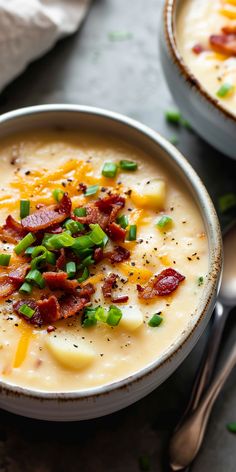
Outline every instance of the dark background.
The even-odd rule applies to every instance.
[[[120,112],[143,122],[167,137],[178,136],[178,147],[200,175],[217,207],[219,196],[229,192],[235,192],[236,163],[209,146],[185,127],[177,128],[165,123],[164,110],[174,107],[174,103],[166,86],[160,65],[158,47],[158,33],[162,4],[162,0],[98,0],[93,2],[91,9],[79,32],[73,36],[62,41],[48,54],[28,67],[27,71],[4,90],[0,97],[0,113],[20,107],[46,103],[70,103],[92,105]],[[148,455],[152,472],[166,471],[165,460],[168,437],[185,404],[206,338],[206,334],[182,365],[165,383],[149,396],[121,412],[97,420],[78,423],[46,423],[18,417],[4,412],[0,412],[0,472],[108,472],[134,472],[139,470],[139,456]],[[229,433],[225,426],[228,421],[236,421],[236,376],[232,375],[219,398],[213,412],[203,447],[193,467],[193,472],[236,472],[236,437]],[[236,338],[233,329],[234,314],[232,314],[225,335],[226,348]],[[219,216],[223,226],[236,215],[232,213]],[[115,31],[123,32],[123,38],[116,38]]]

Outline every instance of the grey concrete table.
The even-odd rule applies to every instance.
[[[124,113],[147,124],[168,138],[175,133],[179,136],[179,147],[202,178],[216,204],[219,196],[227,192],[235,191],[236,163],[228,159],[210,147],[194,134],[185,129],[176,130],[165,122],[164,111],[173,105],[172,99],[166,87],[158,57],[158,25],[161,14],[162,0],[96,0],[93,4],[86,20],[78,34],[62,41],[47,55],[30,66],[27,71],[0,95],[0,112],[23,106],[45,103],[65,102],[99,106]],[[75,472],[134,472],[139,470],[138,457],[145,455],[149,456],[151,472],[165,471],[165,452],[169,435],[185,404],[205,340],[201,339],[195,349],[178,370],[160,387],[148,397],[119,413],[93,421],[69,424],[56,424],[40,422],[14,416],[4,412],[0,412],[0,472]],[[236,437],[226,431],[225,424],[236,419],[236,376],[232,375],[216,405],[210,423],[204,445],[193,467],[193,472],[236,472]],[[233,319],[225,336],[231,335],[231,342],[235,339]],[[114,31],[125,32],[119,39]],[[226,223],[226,218],[221,222]]]

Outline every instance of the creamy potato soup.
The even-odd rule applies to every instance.
[[[12,384],[47,391],[70,391],[105,385],[126,377],[160,358],[181,335],[191,321],[206,281],[208,268],[208,245],[203,223],[195,204],[181,182],[155,159],[130,145],[107,136],[83,133],[39,131],[9,138],[1,142],[0,154],[1,170],[0,205],[0,379]]]
[[[236,112],[236,0],[182,0],[177,20],[177,39],[178,47],[185,62],[196,77],[210,94],[220,102],[226,109],[235,114]]]

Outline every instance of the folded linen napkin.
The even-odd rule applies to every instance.
[[[32,60],[38,58],[50,49],[59,38],[75,32],[84,17],[89,6],[90,0],[0,0],[0,92],[4,86],[21,73]]]

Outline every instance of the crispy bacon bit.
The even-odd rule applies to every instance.
[[[48,287],[52,290],[62,290],[68,292],[73,293],[78,286],[79,284],[77,280],[69,280],[68,277],[67,273],[62,271],[60,272],[45,272],[42,274],[44,279],[45,280]]]
[[[90,283],[87,283],[87,284],[78,290],[78,293],[81,298],[86,298],[88,302],[89,301],[91,297],[95,292],[94,286]]]
[[[27,262],[26,264],[22,264],[22,265],[10,271],[9,276],[10,282],[14,283],[16,287],[21,285],[24,281],[26,275],[30,268],[30,266]]]
[[[115,288],[117,277],[118,279],[118,275],[113,273],[110,273],[105,279],[103,284],[102,286],[102,290],[104,298],[111,298],[113,288]]]
[[[73,316],[83,309],[88,303],[88,299],[86,298],[80,298],[80,294],[76,294],[74,295],[68,295],[60,299],[60,306],[61,318],[67,318]]]
[[[109,215],[103,213],[93,204],[95,203],[91,203],[87,205],[86,206],[87,215],[83,217],[75,217],[75,220],[83,224],[87,224],[87,225],[96,223],[100,225],[103,230],[105,230],[107,225],[109,221]]]
[[[79,183],[79,190],[80,190],[84,193],[85,193],[87,189],[87,185],[86,185],[83,183]]]
[[[26,321],[31,324],[38,325],[36,326],[40,326],[43,324],[43,320],[40,314],[36,301],[32,299],[21,299],[13,304],[14,311],[21,317]],[[24,306],[25,304],[35,311],[34,315],[30,318],[29,318],[21,313],[20,312],[19,310],[23,304]]]
[[[110,213],[115,205],[119,207],[119,209],[123,208],[125,204],[125,198],[119,195],[115,194],[111,194],[111,195],[105,197],[95,202],[95,204],[102,212],[106,213]]]
[[[130,255],[130,251],[120,246],[116,246],[112,252],[108,252],[103,255],[108,258],[111,262],[113,264],[117,263],[122,262],[129,259]]]
[[[110,224],[109,225],[107,229],[108,234],[112,240],[116,241],[120,241],[119,240],[123,241],[125,240],[126,230],[114,222]]]
[[[10,296],[16,289],[16,284],[15,284],[11,281],[10,280],[7,274],[3,274],[1,275],[0,276],[0,299],[3,298]]]
[[[48,232],[54,234],[58,234],[62,233],[63,230],[61,226],[58,226],[54,228],[49,228]]]
[[[46,229],[55,225],[59,225],[66,217],[70,216],[71,210],[71,201],[66,192],[62,198],[59,204],[55,206],[55,205],[47,207],[45,206],[41,208],[35,212],[22,219],[22,226],[25,230],[33,232],[37,232]]]
[[[57,260],[56,263],[56,268],[60,270],[63,270],[65,266],[66,262],[66,259],[65,252],[64,248],[61,248],[60,251],[60,255]]]
[[[201,53],[205,50],[203,46],[201,44],[197,44],[193,46],[192,50],[195,54],[199,55]]]
[[[16,244],[26,235],[26,231],[22,228],[21,224],[14,219],[10,214],[6,219],[5,225],[1,228],[0,229],[0,236],[1,240],[5,241],[12,244]]]
[[[41,325],[42,324],[52,323],[55,322],[61,318],[60,307],[60,305],[57,299],[54,295],[53,295],[48,298],[46,298],[42,300],[37,301],[37,307],[39,311],[42,321]]]
[[[227,25],[226,26],[222,28],[222,32],[225,34],[229,34],[236,35],[236,22],[235,24],[231,24]]]
[[[175,270],[170,268],[164,270],[159,274],[153,278],[149,280],[147,284],[143,287],[137,284],[137,289],[139,293],[139,297],[145,299],[149,299],[153,298],[157,296],[166,296],[170,294],[178,288],[179,284],[186,278]]]
[[[68,195],[68,193],[64,193],[63,197],[62,198],[56,208],[59,214],[64,214],[62,215],[70,216],[70,215],[72,208],[72,204],[71,200]]]
[[[112,301],[114,303],[124,303],[128,302],[129,298],[126,294],[125,296],[121,296],[114,298],[113,296]]]
[[[95,263],[99,263],[103,258],[104,257],[103,250],[103,249],[99,247],[100,248],[96,248],[94,251],[93,258],[95,262]]]
[[[232,34],[225,34],[225,32],[229,29],[226,27],[222,29],[223,33],[224,34],[216,35],[211,35],[209,39],[210,44],[215,51],[224,54],[232,56],[236,56],[236,33]]]

